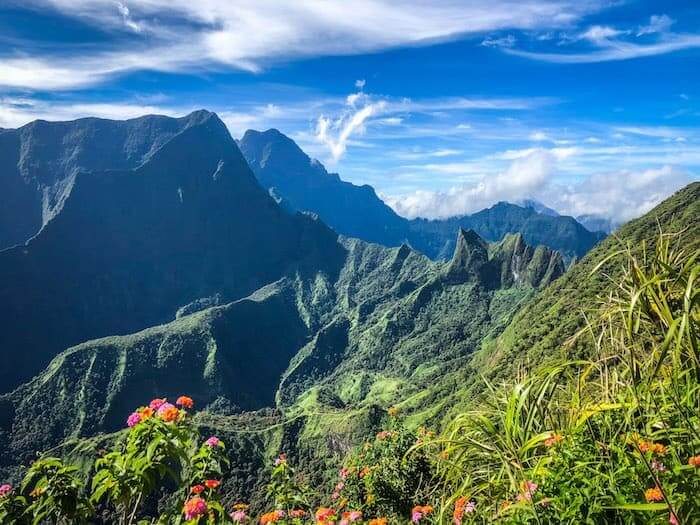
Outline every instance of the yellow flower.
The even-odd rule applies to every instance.
[[[658,502],[663,501],[663,493],[659,487],[653,487],[655,488],[650,488],[645,491],[645,498],[647,502]]]

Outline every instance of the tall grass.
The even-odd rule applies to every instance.
[[[700,252],[684,253],[677,235],[660,234],[653,247],[624,248],[599,265],[614,262],[622,265],[622,278],[616,281],[609,295],[602,298],[599,310],[587,319],[587,326],[574,338],[590,338],[592,349],[589,360],[567,362],[529,372],[512,384],[498,386],[486,383],[488,393],[479,405],[455,418],[438,440],[443,449],[438,471],[445,485],[440,521],[489,523],[700,523],[700,404],[699,377],[700,293],[697,286]],[[473,512],[452,516],[453,503],[461,498],[475,503]]]

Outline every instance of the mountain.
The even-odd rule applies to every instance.
[[[381,200],[370,186],[357,186],[341,180],[337,174],[329,174],[321,163],[308,157],[293,140],[276,130],[272,129],[264,132],[248,130],[239,142],[241,150],[259,181],[276,199],[292,209],[313,212],[340,234],[355,237],[389,246],[398,246],[405,242],[434,259],[448,259],[454,250],[454,243],[460,228],[475,230],[481,237],[492,242],[500,241],[507,233],[522,233],[525,241],[532,245],[542,244],[562,253],[568,260],[581,257],[606,235],[599,232],[591,233],[570,217],[562,217],[539,203],[529,201],[521,206],[502,202],[489,209],[473,214],[441,220],[414,219],[408,220],[398,215]]]
[[[0,249],[24,242],[34,235],[57,214],[70,194],[78,173],[102,171],[109,169],[126,170],[137,168],[153,156],[160,147],[177,135],[209,118],[210,114],[205,111],[197,111],[185,117],[177,119],[160,116],[147,116],[120,122],[94,118],[86,118],[68,122],[35,121],[17,129],[0,129]]]
[[[585,214],[576,217],[576,220],[580,223],[587,229],[592,232],[601,231],[609,234],[618,228],[621,224],[609,218],[608,218],[593,214]]]
[[[199,421],[206,430],[231,439],[231,459],[244,470],[236,478],[249,494],[254,485],[240,480],[255,479],[265,460],[282,441],[287,451],[308,456],[323,476],[325,465],[380,424],[381,408],[418,395],[448,374],[461,369],[489,334],[497,335],[520,304],[565,272],[560,254],[543,247],[533,249],[524,244],[520,235],[511,235],[496,245],[489,245],[472,231],[460,231],[452,260],[437,263],[405,245],[392,249],[354,239],[340,239],[344,261],[337,274],[322,270],[305,274],[294,270],[244,298],[182,315],[164,324],[129,335],[113,336],[82,343],[59,354],[37,377],[0,397],[0,450],[5,468],[27,459],[38,449],[53,447],[65,439],[94,436],[122,428],[130,408],[156,395],[174,397],[184,391],[193,396],[202,411]]]
[[[521,233],[525,241],[532,246],[545,245],[557,250],[568,258],[581,257],[606,236],[600,232],[593,233],[587,230],[571,217],[565,216],[552,216],[540,213],[531,208],[527,208],[505,202],[499,202],[493,206],[473,214],[439,220],[414,219],[410,224],[412,235],[416,246],[428,253],[440,257],[452,252],[454,236],[450,233],[461,228],[472,229],[485,239],[493,242],[501,239],[508,233]]]
[[[151,117],[122,122],[91,119],[65,123],[37,123],[23,127],[19,133],[40,137],[26,143],[20,156],[26,166],[34,166],[37,181],[54,181],[53,189],[61,186],[60,204],[51,208],[42,227],[38,215],[26,223],[42,229],[25,244],[0,251],[0,306],[0,357],[5,365],[0,370],[0,384],[6,392],[40,372],[64,348],[92,339],[115,334],[125,334],[172,320],[180,308],[191,309],[215,296],[224,302],[238,299],[291,272],[337,272],[344,258],[344,249],[337,241],[337,235],[312,216],[284,212],[258,184],[224,124],[213,113],[197,112],[183,119]],[[104,144],[92,151],[93,142],[128,137],[124,142],[114,145],[119,152],[130,151],[129,163],[115,155],[115,169],[100,171],[56,171],[57,162],[84,158],[103,166],[109,159],[95,160],[111,149]],[[140,162],[140,166],[129,169],[125,166]]]
[[[248,130],[239,142],[240,148],[261,185],[293,209],[303,211],[311,211],[319,215],[325,223],[343,235],[391,246],[398,246],[407,238],[407,222],[399,216],[378,197],[370,185],[358,186],[341,180],[338,174],[329,174],[321,163],[307,156],[293,140],[273,128],[264,132]]]
[[[547,215],[554,217],[560,216],[560,214],[555,210],[534,199],[527,198],[515,201],[514,204],[526,208],[531,208],[535,211],[542,214]]]
[[[621,267],[610,257],[622,248],[628,248],[638,255],[643,248],[652,249],[659,232],[680,234],[677,244],[684,247],[684,253],[690,254],[700,246],[700,183],[696,182],[677,192],[645,215],[622,226],[615,235],[603,241],[534,300],[519,311],[510,325],[484,354],[479,366],[501,377],[507,377],[520,367],[530,365],[559,357],[566,351],[565,357],[585,355],[592,352],[592,343],[586,338],[579,339],[574,347],[568,348],[564,343],[584,326],[584,313],[589,313],[597,308],[597,297],[604,295],[621,274]],[[600,271],[593,272],[600,265]]]

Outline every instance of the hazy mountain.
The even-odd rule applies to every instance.
[[[60,350],[96,337],[128,333],[173,319],[181,306],[217,295],[225,302],[240,298],[291,271],[336,272],[342,263],[345,249],[336,242],[336,234],[312,217],[284,212],[260,187],[223,123],[212,113],[198,112],[182,120],[151,117],[123,122],[90,119],[54,125],[59,139],[50,133],[51,124],[39,123],[22,128],[26,132],[41,127],[44,147],[33,141],[33,152],[22,152],[23,163],[33,166],[54,165],[54,158],[99,157],[90,147],[98,139],[85,129],[104,131],[105,142],[130,130],[131,136],[124,144],[138,145],[140,167],[123,169],[124,157],[114,156],[117,169],[106,171],[72,171],[65,183],[60,206],[53,207],[46,225],[27,244],[0,251],[0,306],[0,356],[5,365],[0,370],[0,384],[5,392],[40,371]],[[40,171],[47,179],[59,172]],[[158,140],[142,140],[141,133]],[[61,143],[68,151],[58,152]],[[37,215],[31,224],[39,226]]]
[[[381,200],[370,186],[357,186],[341,180],[337,174],[329,174],[321,163],[308,157],[292,140],[275,129],[263,132],[248,130],[238,144],[259,181],[275,197],[294,209],[312,211],[339,233],[390,246],[397,246],[405,242],[434,259],[448,259],[452,253],[459,228],[472,229],[488,241],[499,241],[508,233],[522,233],[525,242],[532,245],[542,244],[561,252],[568,259],[582,256],[604,236],[587,230],[570,217],[561,217],[552,210],[530,200],[522,206],[500,202],[493,207],[474,214],[442,220],[408,219],[399,216]]]
[[[513,204],[526,208],[531,208],[537,212],[542,214],[551,216],[556,217],[560,215],[557,211],[553,209],[534,199],[528,198],[517,200]]]
[[[612,220],[612,219],[593,214],[587,214],[576,217],[576,220],[584,226],[587,230],[594,232],[601,231],[609,234],[618,228],[621,224]]]

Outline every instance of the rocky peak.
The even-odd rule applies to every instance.
[[[483,270],[488,262],[488,245],[473,229],[465,230],[460,228],[458,234],[457,240],[452,258],[446,270],[446,275],[449,280],[459,282],[470,280],[481,280],[483,276]]]

